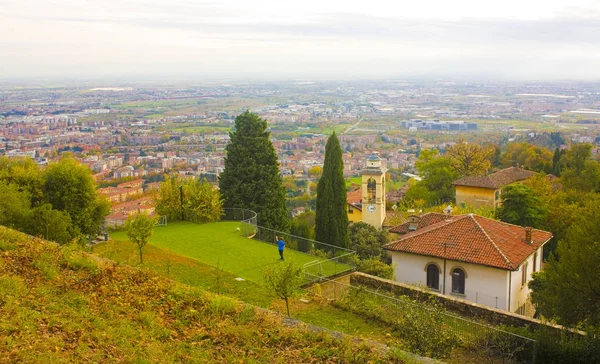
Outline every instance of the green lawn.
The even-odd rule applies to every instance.
[[[237,228],[241,226],[239,222],[221,222],[205,224],[195,224],[187,222],[174,222],[162,227],[157,227],[151,239],[150,244],[171,252],[190,258],[234,274],[239,277],[263,284],[264,271],[269,267],[280,263],[278,252],[276,246],[241,236]],[[284,255],[287,261],[291,261],[300,266],[316,260],[323,261],[327,259],[313,256],[294,250],[286,249]],[[323,273],[328,275],[343,271],[350,268],[346,265],[326,262],[322,265]],[[127,240],[126,232],[116,232],[111,234],[111,238],[117,240]]]

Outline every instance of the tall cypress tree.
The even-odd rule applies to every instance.
[[[227,155],[225,159],[225,167],[219,178],[219,185],[225,208],[246,208],[258,213],[258,225],[281,231],[289,231],[290,223],[285,201],[286,193],[279,170],[279,164],[276,152],[270,138],[270,132],[266,131],[267,127],[267,122],[254,113],[247,111],[235,118],[235,130],[230,133],[231,142],[226,146]]]
[[[342,247],[348,247],[348,217],[346,211],[347,199],[345,182],[343,174],[344,166],[342,156],[342,150],[338,139],[335,132],[329,137],[326,146],[323,173],[317,185],[316,214],[316,240],[326,243]]]
[[[561,171],[561,165],[560,167],[562,153],[561,152],[559,148],[556,148],[553,156],[552,163],[552,172],[555,176],[560,177]]]

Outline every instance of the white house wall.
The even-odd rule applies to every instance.
[[[523,264],[517,271],[513,271],[511,275],[511,296],[510,311],[513,312],[517,311],[527,300],[528,296],[531,292],[527,285],[528,284],[522,285],[522,274]],[[531,281],[533,272],[533,262],[534,256],[533,254],[527,258],[527,282]],[[540,271],[542,262],[542,247],[537,250],[536,272]]]
[[[477,303],[504,310],[508,309],[509,272],[506,270],[455,261],[446,260],[446,269],[445,294]],[[396,281],[419,286],[426,287],[426,266],[432,262],[437,264],[440,269],[440,293],[442,293],[444,261],[443,259],[399,252],[391,252],[392,261]],[[452,270],[455,266],[461,268],[466,272],[465,285],[465,295],[452,294]],[[512,272],[513,282],[517,273]],[[513,302],[519,298],[512,298]],[[521,278],[519,274],[519,285]]]

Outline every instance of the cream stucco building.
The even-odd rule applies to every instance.
[[[453,182],[456,192],[456,204],[460,206],[468,205],[478,207],[490,207],[494,209],[500,206],[501,200],[502,188],[507,185],[515,182],[522,181],[533,176],[536,173],[517,167],[510,167],[485,176],[467,176]]]

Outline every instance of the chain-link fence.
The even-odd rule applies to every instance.
[[[277,237],[284,240],[286,249],[290,249],[298,251],[314,257],[315,259],[303,265],[306,283],[310,281],[315,277],[329,277],[354,270],[354,260],[355,252],[352,250],[332,245],[264,227],[257,225],[257,214],[253,211],[245,209],[235,208],[225,208],[221,220],[232,221],[240,221],[240,234],[244,236],[270,244],[277,245]]]
[[[427,347],[429,342],[436,344],[428,350],[423,350],[423,353],[438,350],[444,347],[445,343],[451,346],[460,346],[484,352],[488,356],[510,361],[527,362],[532,361],[533,346],[535,342],[533,339],[450,313],[434,302],[428,303],[422,303],[412,300],[406,296],[392,296],[368,289],[363,286],[355,286],[346,283],[317,276],[313,276],[313,281],[317,283],[307,289],[313,293],[329,300],[333,305],[368,319],[377,321],[389,327],[391,331],[407,344],[410,348],[417,351]]]

